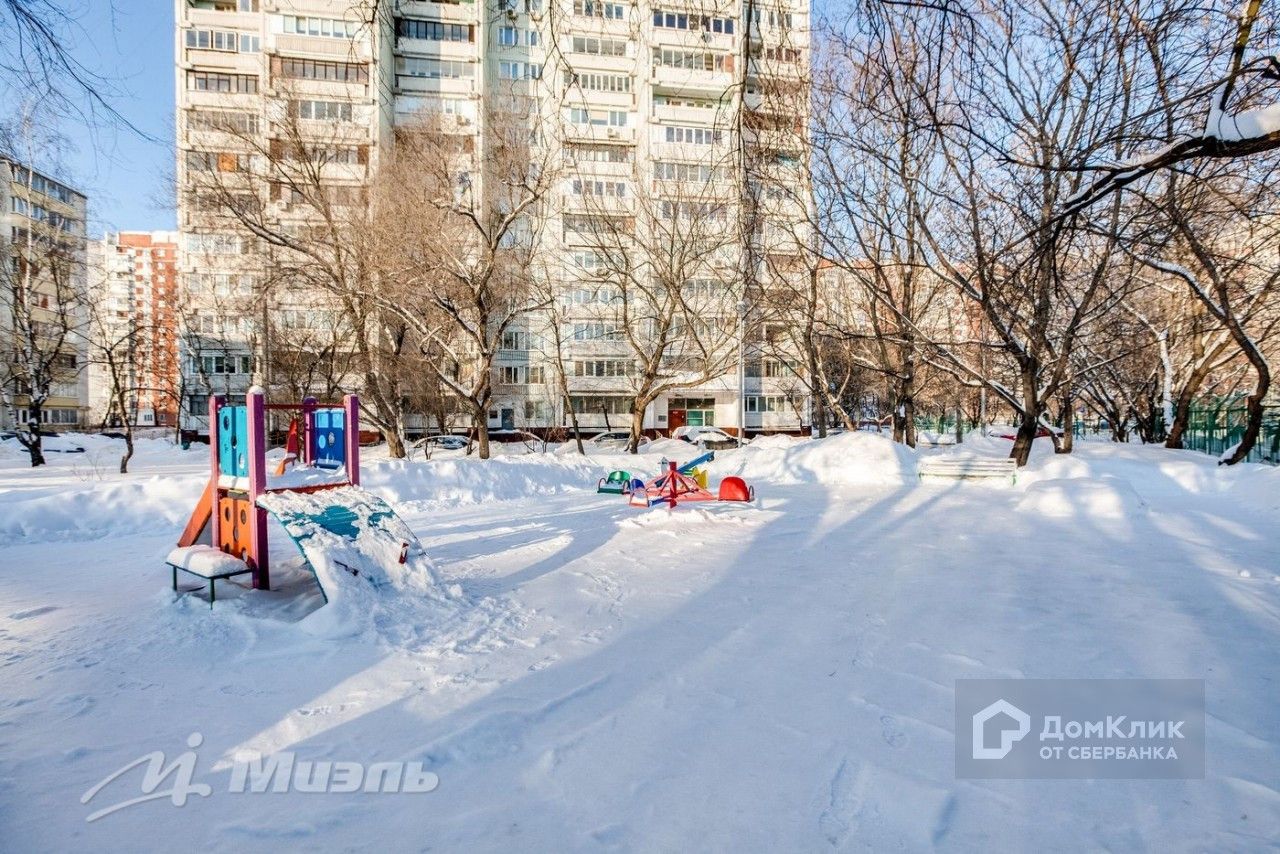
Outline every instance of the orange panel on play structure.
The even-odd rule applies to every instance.
[[[219,526],[219,546],[223,551],[245,559],[251,552],[250,519],[252,511],[251,502],[244,499],[222,498],[218,501],[220,517]]]

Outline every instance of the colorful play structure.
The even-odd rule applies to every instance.
[[[717,492],[713,493],[707,489],[707,475],[704,465],[714,460],[714,452],[708,452],[682,465],[674,461],[664,461],[664,471],[647,482],[633,477],[622,494],[628,495],[628,503],[633,506],[652,507],[664,504],[673,509],[681,502],[700,501],[720,501],[751,502],[755,500],[755,489],[748,486],[741,477],[731,476],[722,479]],[[614,472],[606,479],[601,481],[598,492],[612,491],[603,487],[616,483],[615,476],[626,472]]]
[[[310,397],[299,404],[268,404],[262,391],[254,389],[241,406],[228,405],[224,396],[211,396],[209,403],[211,469],[208,483],[168,561],[176,590],[179,569],[208,583],[211,608],[216,597],[215,581],[251,573],[254,589],[271,589],[268,531],[272,515],[299,549],[329,602],[332,586],[361,575],[376,587],[398,565],[426,559],[415,536],[384,501],[360,488],[359,431],[359,401],[356,395],[345,396],[340,404],[323,404]],[[266,412],[288,412],[292,419],[284,459],[268,475]]]

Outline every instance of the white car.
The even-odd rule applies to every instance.
[[[619,450],[625,450],[629,444],[630,436],[630,431],[610,431],[594,436],[589,442],[598,449]],[[647,445],[650,441],[645,437],[641,436],[638,449]]]
[[[671,437],[705,448],[720,448],[735,447],[739,444],[736,438],[715,427],[699,426],[687,426],[676,428]]]

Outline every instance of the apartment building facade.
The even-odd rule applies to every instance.
[[[8,429],[37,420],[31,404],[34,385],[47,384],[38,419],[46,430],[66,430],[83,426],[88,408],[88,384],[84,333],[87,316],[83,300],[86,286],[85,251],[86,195],[27,165],[0,155],[0,255],[4,266],[0,273],[0,346],[4,354],[0,369],[0,429]]]
[[[494,368],[489,428],[543,430],[568,425],[571,407],[585,431],[626,427],[641,352],[618,332],[618,296],[599,271],[610,253],[597,225],[617,222],[675,243],[697,233],[707,246],[705,257],[681,269],[680,301],[696,300],[701,349],[714,338],[714,370],[679,372],[687,355],[672,352],[665,391],[645,409],[644,428],[663,433],[687,423],[753,432],[797,430],[807,425],[808,403],[795,361],[779,357],[754,309],[760,294],[787,264],[778,261],[805,252],[804,163],[810,11],[807,2],[628,3],[593,0],[491,0],[484,2],[401,0],[376,4],[351,0],[177,0],[181,364],[187,393],[183,425],[202,433],[207,393],[242,394],[255,381],[272,386],[272,340],[325,324],[318,297],[271,287],[272,250],[227,214],[228,194],[203,198],[199,187],[271,149],[271,135],[314,133],[335,190],[367,182],[399,129],[430,119],[452,133],[473,137],[478,160],[484,158],[488,122],[498,101],[529,104],[538,117],[533,145],[556,149],[557,190],[541,209],[546,220],[536,239],[545,275],[558,295],[553,310],[528,315],[506,332]],[[304,224],[306,213],[290,209],[287,186],[272,211]],[[562,364],[569,391],[567,403],[555,379]],[[410,433],[429,429],[425,416],[409,420]]]
[[[91,350],[110,351],[110,359],[94,356],[89,363],[89,423],[116,427],[125,421],[140,427],[177,427],[182,381],[178,358],[177,278],[179,235],[173,231],[106,233],[102,239],[91,242],[88,248],[88,285],[94,309]],[[123,392],[125,399],[122,412],[117,391]]]

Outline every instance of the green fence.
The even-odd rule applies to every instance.
[[[1193,406],[1190,412],[1186,431],[1183,438],[1184,447],[1216,456],[1220,456],[1240,441],[1244,432],[1247,415],[1244,405],[1238,398]],[[1280,406],[1269,406],[1264,408],[1265,414],[1262,428],[1257,442],[1247,458],[1251,462],[1263,462],[1280,465]]]

